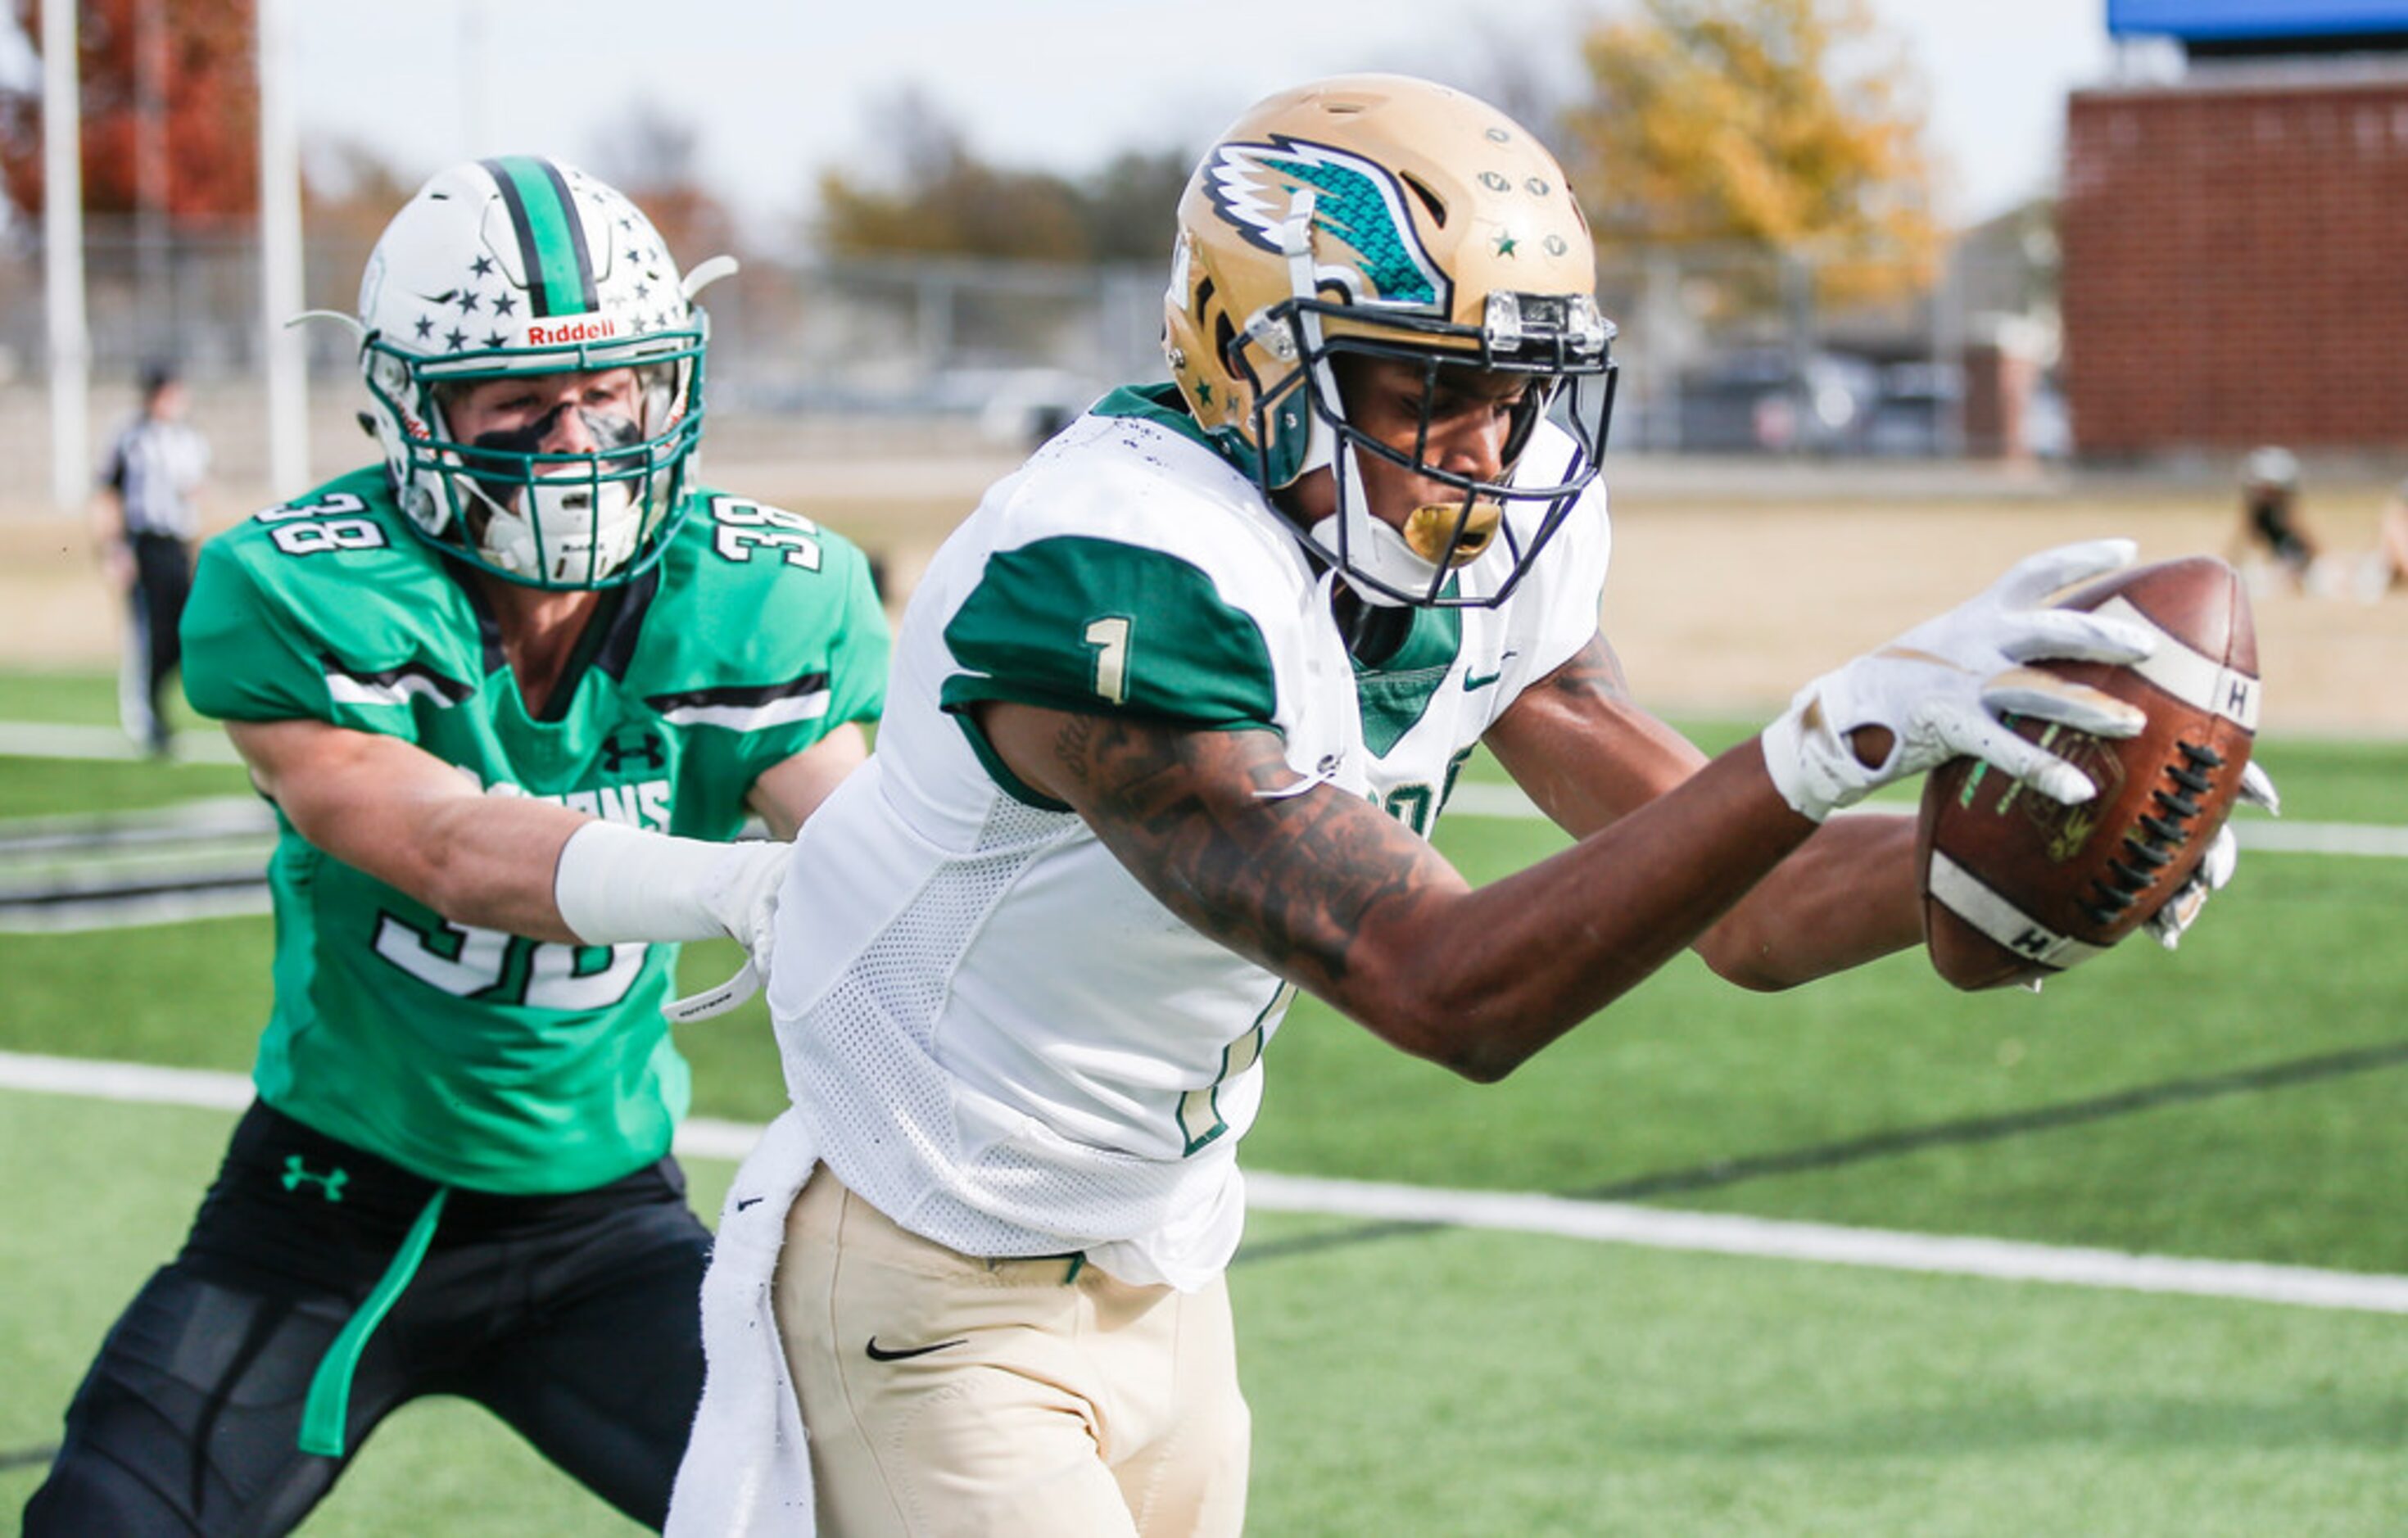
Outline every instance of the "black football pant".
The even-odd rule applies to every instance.
[[[311,1378],[345,1323],[387,1271],[435,1189],[428,1182],[257,1104],[243,1118],[179,1258],[153,1275],[112,1329],[68,1410],[62,1452],[24,1515],[26,1535],[278,1534],[294,1528],[326,1492],[384,1416],[418,1396],[448,1393],[482,1403],[562,1469],[633,1518],[660,1527],[703,1381],[698,1298],[710,1236],[684,1203],[682,1172],[670,1158],[599,1188],[558,1197],[502,1197],[452,1189],[422,1265],[366,1344],[350,1388],[345,1458],[308,1455],[295,1445]]]
[[[126,541],[135,564],[135,581],[129,596],[131,626],[128,638],[127,726],[154,753],[165,753],[169,739],[163,698],[180,664],[179,623],[191,591],[194,569],[193,547],[181,539],[164,535],[134,535]]]

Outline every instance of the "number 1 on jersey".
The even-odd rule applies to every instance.
[[[1096,670],[1095,689],[1097,694],[1111,704],[1119,705],[1126,703],[1126,665],[1131,621],[1125,617],[1108,617],[1093,621],[1083,631],[1083,640],[1098,649]]]

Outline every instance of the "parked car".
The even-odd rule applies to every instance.
[[[1800,360],[1787,349],[1765,347],[1728,352],[1684,378],[1678,400],[1679,447],[1688,452],[1861,453],[1881,389],[1881,370],[1868,359],[1839,352],[1814,351]]]

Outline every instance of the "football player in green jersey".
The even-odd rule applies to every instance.
[[[807,1507],[833,1532],[1236,1533],[1242,1519],[1249,1443],[1222,1272],[1238,1243],[1245,1200],[1235,1147],[1262,1104],[1265,1045],[1297,988],[1311,990],[1391,1043],[1484,1081],[1503,1075],[1688,946],[1742,985],[1780,987],[1914,943],[1921,935],[1911,818],[1825,818],[1879,785],[1969,752],[2068,801],[2092,794],[2079,772],[2000,724],[2001,709],[2128,734],[2138,712],[2019,662],[2039,655],[2133,659],[2150,637],[2113,619],[2040,607],[2055,586],[2130,558],[2119,540],[2037,556],[1989,593],[1808,686],[1775,726],[1713,761],[1632,702],[1598,627],[1611,534],[1598,473],[1613,372],[1588,231],[1552,156],[1495,109],[1428,82],[1376,75],[1321,81],[1259,104],[1204,155],[1180,206],[1164,329],[1171,382],[1110,395],[994,488],[934,558],[904,619],[878,756],[805,828],[779,913],[770,1001],[796,1100],[735,1182],[704,1291],[711,1381],[676,1490],[671,1533],[787,1531]],[[1425,839],[1467,755],[1484,743],[1578,845],[1476,890]]]
[[[386,1413],[427,1392],[474,1398],[618,1509],[658,1526],[702,1379],[695,1296],[709,1243],[668,1149],[689,1083],[663,1015],[677,947],[645,942],[733,935],[757,957],[794,830],[862,757],[885,679],[885,624],[861,553],[799,516],[696,482],[707,320],[690,299],[722,263],[681,277],[648,220],[618,192],[564,164],[513,156],[447,169],[398,213],[368,261],[360,299],[361,357],[383,461],[249,520],[207,545],[185,625],[187,693],[230,734],[280,822],[269,876],[276,912],[275,1000],[256,1062],[256,1094],[179,1258],[150,1279],[110,1333],[70,1408],[59,1459],[25,1514],[29,1533],[282,1532],[303,1518]],[[774,840],[731,843],[751,813]]]

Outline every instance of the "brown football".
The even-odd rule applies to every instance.
[[[2039,665],[2141,707],[2148,720],[2139,736],[2110,740],[2036,720],[2017,721],[2016,729],[2083,769],[2100,788],[2094,801],[2066,808],[1973,759],[1954,759],[1929,775],[1922,799],[1918,846],[1928,951],[1940,975],[1961,989],[1980,989],[2045,978],[2094,956],[2130,934],[2191,875],[2232,808],[2252,746],[2259,705],[2257,650],[2249,601],[2237,573],[2220,559],[2200,556],[2136,568],[2086,588],[2060,606],[2137,618],[2161,633],[2156,654],[2137,666],[2057,662]]]

